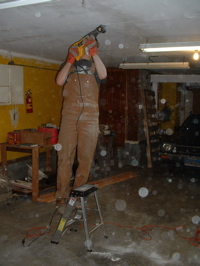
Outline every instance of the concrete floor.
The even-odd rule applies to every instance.
[[[92,235],[92,252],[88,252],[85,243],[85,237],[84,228],[81,223],[76,233],[68,231],[62,236],[58,245],[50,243],[54,232],[60,218],[60,214],[56,213],[52,222],[50,232],[40,237],[31,243],[35,238],[31,237],[26,239],[24,247],[22,241],[28,230],[45,226],[49,224],[55,209],[55,203],[33,203],[29,197],[20,197],[13,205],[0,205],[0,217],[1,221],[0,234],[0,266],[15,265],[74,265],[84,265],[88,266],[101,265],[132,266],[137,265],[200,265],[200,241],[200,233],[197,239],[193,240],[200,224],[200,195],[199,191],[200,185],[199,172],[176,169],[172,172],[167,169],[139,169],[131,168],[138,173],[138,177],[102,188],[97,191],[108,239],[104,238],[103,229],[99,228]],[[88,211],[88,217],[90,228],[98,221],[97,211]],[[95,200],[91,194],[86,207],[94,208]],[[152,230],[148,231],[149,235],[142,231],[142,227],[152,225]],[[34,234],[38,231],[29,231],[29,234]]]

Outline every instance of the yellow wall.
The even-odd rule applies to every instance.
[[[178,112],[177,105],[178,100],[179,102],[179,96],[177,90],[177,84],[175,83],[164,83],[160,85],[159,100],[159,111],[163,109],[164,108],[164,104],[161,104],[161,99],[165,99],[167,101],[168,105],[173,111],[170,117],[170,120],[161,122],[161,129],[166,130],[166,129],[170,129],[174,130],[174,126],[178,125],[177,124]]]
[[[15,127],[12,125],[9,110],[13,110],[15,106],[11,105],[0,105],[0,143],[6,142],[7,132],[11,132],[15,130],[25,129],[29,128],[33,128],[37,129],[38,126],[42,124],[49,123],[55,124],[59,127],[62,102],[62,87],[57,86],[55,82],[55,78],[57,71],[40,69],[38,68],[45,68],[58,70],[59,66],[58,64],[53,64],[33,59],[17,58],[15,57],[11,59],[15,64],[33,66],[31,67],[23,67],[24,71],[24,97],[26,92],[31,89],[33,100],[33,113],[26,113],[26,107],[25,103],[21,105],[17,105],[19,117],[18,125]],[[20,153],[12,152],[8,152],[8,160],[24,156],[24,154]],[[11,60],[5,56],[0,55],[0,64],[7,64]]]

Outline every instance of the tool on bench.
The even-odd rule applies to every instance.
[[[103,227],[104,233],[104,237],[107,238],[104,227],[104,224],[97,195],[96,191],[98,190],[98,186],[94,185],[85,184],[85,185],[75,189],[71,192],[71,196],[68,203],[67,203],[64,211],[57,228],[55,232],[51,241],[51,243],[58,244],[61,237],[66,231],[70,225],[74,224],[74,223],[82,221],[84,222],[84,226],[86,238],[86,240],[85,244],[87,248],[87,251],[92,251],[91,246],[92,248],[92,243],[89,235],[101,226]],[[94,193],[95,198],[98,212],[100,220],[100,223],[96,224],[96,225],[90,232],[88,228],[88,227],[86,211],[85,204],[85,198],[89,196],[90,193]],[[77,211],[75,216],[71,219],[70,220],[70,216],[72,212],[75,208],[75,204],[78,198],[82,199],[81,200],[81,206],[82,210]]]

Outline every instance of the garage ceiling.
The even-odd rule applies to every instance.
[[[191,52],[177,52],[167,53],[145,54],[138,49],[139,44],[143,43],[200,41],[200,0],[126,0],[122,1],[116,0],[55,0],[49,2],[5,9],[0,9],[0,49],[8,51],[11,57],[16,53],[24,54],[35,57],[40,57],[52,61],[61,62],[65,60],[69,46],[78,40],[101,24],[106,25],[106,33],[97,35],[100,43],[99,53],[104,62],[107,67],[118,67],[121,62],[156,62],[189,61],[191,64],[191,70],[187,73],[193,73],[198,74],[200,69],[200,63],[193,60]],[[0,4],[11,1],[0,0]]]

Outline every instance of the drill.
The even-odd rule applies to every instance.
[[[97,28],[86,35],[80,40],[76,42],[71,46],[73,47],[77,47],[78,51],[79,54],[76,56],[76,60],[79,61],[85,53],[85,48],[84,41],[88,38],[92,36],[93,36],[95,40],[96,38],[99,33],[105,33],[106,31],[106,25],[101,25],[97,27]]]

